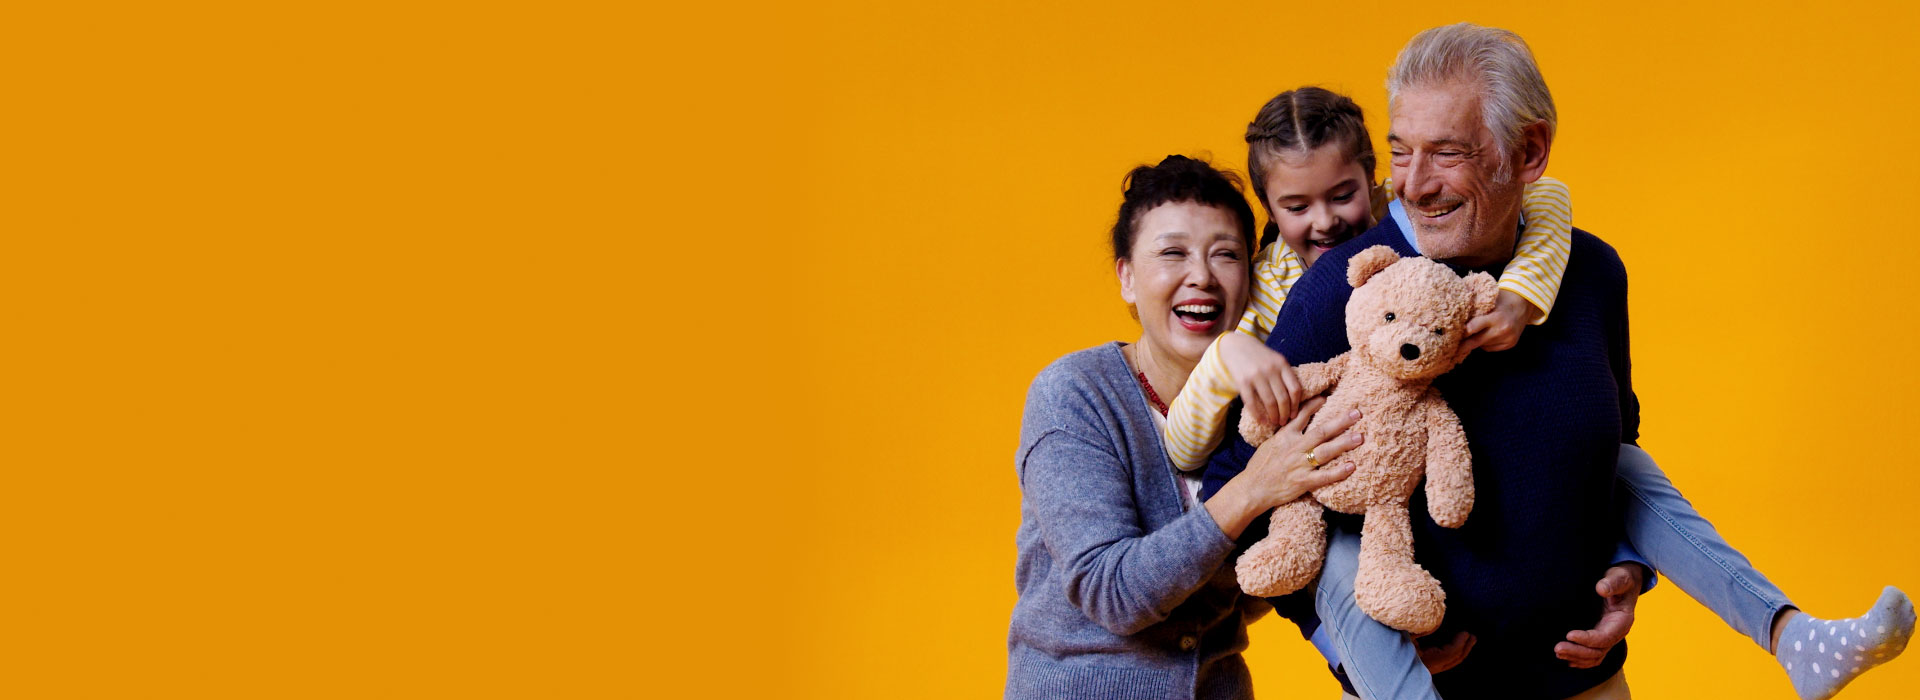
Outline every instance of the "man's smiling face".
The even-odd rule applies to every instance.
[[[1390,107],[1391,130],[1388,139],[1391,150],[1391,169],[1396,197],[1404,204],[1422,253],[1433,258],[1479,267],[1494,265],[1512,257],[1523,187],[1512,174],[1515,163],[1503,163],[1498,141],[1482,122],[1480,90],[1472,81],[1456,80],[1411,89],[1399,95]]]

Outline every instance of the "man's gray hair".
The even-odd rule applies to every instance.
[[[1413,88],[1436,85],[1456,79],[1470,80],[1481,88],[1483,124],[1498,138],[1502,174],[1507,172],[1513,149],[1525,127],[1538,122],[1547,123],[1549,140],[1557,128],[1557,114],[1553,100],[1528,44],[1512,31],[1464,23],[1428,29],[1415,36],[1399,54],[1386,79],[1390,103],[1396,103],[1402,93]]]

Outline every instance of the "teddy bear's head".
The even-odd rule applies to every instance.
[[[1348,280],[1356,289],[1346,307],[1347,334],[1355,357],[1403,381],[1432,379],[1452,369],[1466,356],[1461,351],[1469,319],[1493,310],[1498,294],[1497,282],[1486,273],[1472,273],[1463,278],[1444,265],[1423,257],[1402,258],[1388,246],[1373,246],[1349,261]]]

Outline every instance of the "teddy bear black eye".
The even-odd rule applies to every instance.
[[[1445,328],[1434,328],[1432,332],[1436,335],[1444,336],[1445,332]]]
[[[1396,315],[1392,312],[1387,312],[1385,315],[1385,322],[1392,322],[1396,320]]]

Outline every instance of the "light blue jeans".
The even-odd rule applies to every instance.
[[[1634,445],[1621,445],[1616,475],[1624,487],[1624,529],[1631,544],[1659,573],[1723,619],[1733,629],[1753,639],[1764,650],[1769,648],[1773,619],[1792,603],[1692,507],[1647,453]],[[1353,686],[1365,700],[1440,698],[1410,639],[1406,635],[1373,620],[1355,605],[1352,587],[1359,554],[1359,536],[1329,528],[1329,546],[1315,596],[1315,608]]]

